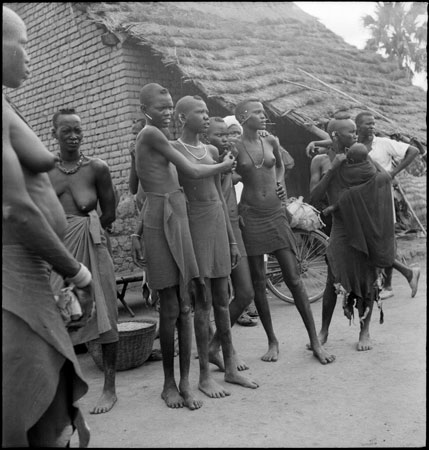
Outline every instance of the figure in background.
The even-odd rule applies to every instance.
[[[119,337],[117,327],[118,315],[116,281],[113,261],[108,249],[105,231],[115,220],[116,202],[112,180],[108,166],[103,160],[86,156],[81,150],[83,131],[80,117],[74,109],[62,109],[52,116],[52,135],[58,142],[60,159],[55,168],[49,172],[50,179],[67,216],[67,228],[64,240],[65,245],[78,260],[89,267],[93,276],[96,307],[96,313],[88,324],[71,336],[74,346],[92,341],[101,344],[104,375],[104,384],[101,396],[92,410],[92,414],[106,413],[113,407],[117,400],[115,384],[117,351]],[[58,290],[62,281],[54,274],[51,281],[54,291]],[[96,212],[99,204],[101,215]]]
[[[266,115],[262,104],[256,99],[249,99],[238,104],[234,113],[243,128],[243,134],[237,144],[238,153],[236,170],[241,175],[244,187],[239,206],[239,213],[243,220],[242,233],[250,267],[255,295],[255,304],[257,308],[268,339],[268,350],[261,359],[268,362],[278,361],[279,344],[274,332],[266,292],[266,280],[264,255],[271,252],[278,261],[285,281],[292,294],[309,336],[314,354],[323,365],[334,361],[335,357],[327,352],[320,343],[315,328],[314,321],[307,294],[300,276],[296,256],[296,242],[286,214],[286,210],[276,192],[277,187],[284,177],[284,172],[277,139],[271,136],[261,137],[257,132],[266,128]]]
[[[230,222],[221,186],[220,175],[215,175],[199,180],[192,179],[179,169],[179,179],[187,198],[189,224],[200,276],[204,281],[206,289],[206,300],[196,297],[194,318],[195,332],[200,368],[199,389],[211,398],[223,397],[231,394],[212,379],[209,367],[209,361],[225,369],[225,381],[250,388],[257,388],[258,384],[241,375],[238,371],[233,351],[229,310],[228,277],[238,262],[240,255]],[[183,127],[180,138],[173,144],[178,151],[190,161],[198,165],[202,164],[213,165],[219,161],[219,153],[216,147],[200,143],[199,134],[205,132],[209,126],[209,118],[207,106],[200,96],[185,96],[176,103],[176,115]],[[209,319],[212,305],[214,310],[215,322],[222,348],[223,362],[213,347],[209,349]]]
[[[137,258],[143,261],[143,249],[146,253],[148,281],[150,288],[158,290],[160,301],[160,336],[164,376],[164,387],[161,395],[168,407],[179,408],[186,406],[190,409],[199,409],[202,405],[201,400],[197,399],[191,389],[189,382],[189,377],[192,337],[191,292],[203,303],[205,298],[204,285],[200,279],[189,227],[184,193],[179,183],[177,169],[190,178],[199,178],[208,177],[231,169],[233,161],[229,153],[220,164],[200,165],[192,163],[174,148],[170,144],[166,136],[173,111],[173,102],[168,90],[155,83],[144,85],[140,93],[140,104],[147,121],[136,142],[136,166],[137,174],[146,196],[143,211],[143,223],[138,223],[135,235],[143,234],[141,241],[136,235],[133,240],[133,247]],[[177,387],[174,374],[174,335],[177,324],[179,343],[180,381]]]

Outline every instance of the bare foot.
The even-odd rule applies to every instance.
[[[183,408],[183,407],[185,403],[184,399],[180,394],[176,386],[169,386],[167,387],[165,386],[161,394],[161,398],[164,400],[168,407],[173,408]]]
[[[111,410],[117,400],[117,396],[114,392],[104,391],[98,401],[96,405],[90,412],[90,414],[98,414],[105,413]]]
[[[318,335],[318,339],[320,343],[321,347],[322,346],[327,342],[328,338],[328,332],[324,332],[320,331]],[[309,350],[313,350],[311,343],[310,343],[306,345],[306,348]]]
[[[230,383],[237,384],[241,385],[241,386],[249,388],[254,389],[258,388],[260,386],[255,382],[245,377],[237,372],[226,374],[225,375],[225,381]]]
[[[220,353],[220,351],[216,351],[216,352],[209,350],[209,354],[208,356],[209,362],[217,366],[221,372],[225,372],[225,368],[223,359]]]
[[[318,348],[313,350],[313,355],[318,359],[320,363],[324,365],[332,362],[335,360],[335,356],[326,351],[322,345],[321,344]]]
[[[249,368],[245,362],[236,354],[234,355],[235,363],[236,367],[238,371],[248,370]]]
[[[276,362],[278,359],[279,350],[279,346],[277,342],[275,343],[270,343],[269,346],[268,351],[260,359],[266,362]]]
[[[198,387],[201,391],[209,397],[212,398],[222,398],[230,395],[230,392],[226,390],[212,379],[211,378],[203,381],[200,381]]]
[[[359,341],[357,345],[357,350],[360,351],[367,351],[372,349],[373,347],[371,343],[369,334],[365,333],[360,333],[359,337]]]
[[[193,410],[201,408],[203,404],[203,402],[195,397],[189,386],[189,384],[185,385],[179,385],[180,387],[180,393],[184,400],[184,405],[190,409],[191,410]]]
[[[418,267],[413,267],[412,270],[412,277],[410,281],[409,280],[409,284],[411,288],[411,296],[412,298],[416,295],[418,287],[418,285],[420,274],[420,268]]]

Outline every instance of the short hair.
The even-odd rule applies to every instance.
[[[247,112],[248,104],[256,102],[261,103],[259,99],[255,98],[249,98],[238,103],[236,106],[234,113],[237,120],[239,120],[239,116],[242,114],[244,114]]]
[[[139,97],[140,103],[142,105],[146,105],[146,106],[150,105],[156,95],[168,95],[170,94],[168,90],[160,85],[156,83],[150,83],[148,84],[147,84],[141,89]]]
[[[182,113],[183,114],[187,114],[195,101],[201,101],[205,103],[204,99],[201,96],[197,95],[191,96],[190,94],[179,99],[176,104],[175,111],[175,115],[177,116]]]
[[[64,108],[59,110],[55,113],[54,114],[52,118],[53,127],[56,129],[58,125],[58,120],[59,116],[64,115],[68,115],[77,114],[76,110],[73,108]]]
[[[349,149],[347,153],[347,159],[351,160],[356,163],[361,162],[366,160],[368,155],[368,150],[366,146],[364,144],[360,143],[354,143]]]
[[[374,114],[368,111],[362,111],[356,115],[355,120],[356,125],[360,125],[362,122],[364,117],[371,116],[369,117],[374,117]]]

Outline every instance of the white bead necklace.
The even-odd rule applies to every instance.
[[[207,148],[205,144],[204,143],[200,143],[198,146],[194,146],[189,144],[185,144],[180,138],[178,138],[178,142],[182,144],[186,151],[190,154],[196,159],[198,160],[202,160],[206,155],[207,157]],[[200,149],[202,144],[204,148],[204,154],[200,157],[197,156],[193,153],[187,148],[188,146],[196,149]]]

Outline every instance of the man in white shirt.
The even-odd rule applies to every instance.
[[[411,145],[384,137],[378,137],[374,135],[375,125],[375,119],[373,114],[367,111],[359,113],[356,117],[355,122],[357,127],[358,141],[362,143],[367,147],[370,157],[384,168],[390,175],[393,181],[396,175],[407,167],[416,157],[420,153],[417,148]],[[397,269],[408,281],[412,290],[412,297],[414,297],[417,291],[420,268],[416,267],[411,268],[395,260],[394,266],[390,268],[385,269],[385,278],[383,291],[379,294],[381,299],[385,299],[394,296],[391,284],[392,280],[392,272],[393,268]]]

